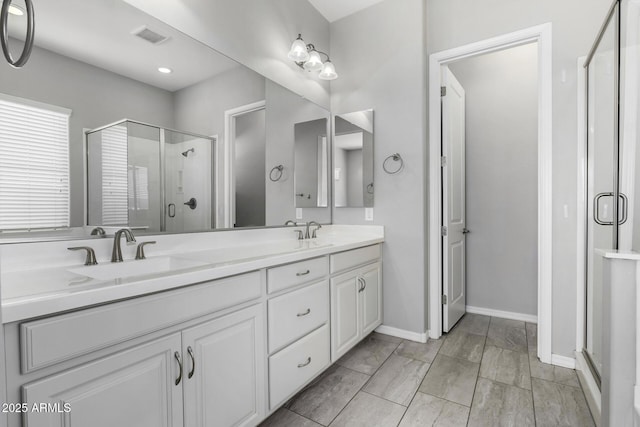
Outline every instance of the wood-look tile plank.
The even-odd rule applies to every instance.
[[[531,379],[529,367],[529,359],[527,354],[513,351],[492,346],[486,346],[482,360],[479,375],[484,378],[510,385],[516,386],[524,389],[531,390]]]
[[[421,427],[425,426],[444,427],[465,427],[469,416],[469,408],[437,397],[418,392],[411,403],[400,424],[399,427]]]
[[[534,349],[529,351],[529,359],[531,376],[537,378],[573,387],[580,388],[579,381],[576,372],[572,369],[556,366],[550,364],[542,363],[537,356]]]
[[[340,359],[336,363],[347,368],[369,375],[373,375],[382,364],[391,354],[397,348],[399,344],[378,339],[370,335],[362,341]]]
[[[406,409],[405,407],[388,401],[364,392],[359,392],[349,404],[330,425],[332,427],[396,427],[400,421]]]
[[[421,343],[404,340],[394,352],[397,355],[414,359],[429,363],[432,363],[436,356],[444,341],[444,338],[436,340],[428,339],[427,343]]]
[[[362,390],[369,393],[404,406],[408,406],[421,383],[430,366],[428,363],[396,355],[391,355],[365,386]]]
[[[485,337],[480,335],[471,334],[461,330],[457,330],[448,334],[440,349],[439,354],[443,354],[452,357],[462,358],[479,364],[482,358],[485,341]]]
[[[419,391],[457,403],[470,407],[472,401],[475,383],[478,375],[480,365],[469,361],[438,354],[430,368],[424,380],[420,386]]]
[[[525,322],[492,317],[488,331],[486,344],[489,345],[515,351],[526,353],[528,349],[525,326]]]
[[[517,387],[499,383],[483,378],[479,378],[477,383],[469,418],[468,426],[473,427],[483,427],[506,426],[522,427],[535,426],[534,412],[531,392]]]
[[[588,427],[595,426],[594,422],[587,405],[586,399],[581,389],[535,378],[532,381],[535,410],[536,423],[538,427],[578,426],[583,427]]]
[[[325,372],[320,379],[311,386],[300,393],[290,402],[289,409],[301,415],[325,426],[329,424],[345,407],[367,381],[370,377],[366,375],[340,366],[334,365]]]
[[[289,410],[285,408],[281,408],[260,424],[260,427],[321,427],[321,425]]]
[[[454,329],[458,329],[470,333],[478,335],[482,335],[486,336],[487,334],[491,318],[488,316],[470,313],[466,313],[458,323]]]

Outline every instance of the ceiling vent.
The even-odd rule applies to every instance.
[[[155,45],[162,43],[170,38],[154,31],[144,26],[133,31],[132,34],[146,41]]]

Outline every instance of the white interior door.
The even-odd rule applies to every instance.
[[[442,73],[443,78],[442,109],[442,151],[443,155],[442,168],[442,197],[443,215],[442,244],[443,266],[443,332],[448,332],[465,313],[466,301],[466,250],[465,237],[466,233],[465,222],[465,91],[446,65]]]

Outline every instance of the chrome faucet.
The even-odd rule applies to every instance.
[[[121,262],[123,261],[121,249],[121,238],[124,233],[127,243],[130,244],[136,242],[135,238],[131,230],[126,228],[118,230],[115,234],[111,262]]]
[[[91,235],[97,235],[101,237],[102,238],[106,237],[106,233],[103,227],[97,226],[99,227],[95,227],[91,232]]]
[[[316,238],[317,236],[317,230],[321,228],[322,226],[318,223],[315,221],[311,221],[307,222],[306,227],[305,239]],[[317,227],[313,230],[313,232],[310,236],[310,227],[312,227],[313,226]]]

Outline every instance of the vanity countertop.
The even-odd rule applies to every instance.
[[[300,240],[290,238],[291,230],[286,230],[289,234],[275,231],[248,230],[234,242],[229,240],[229,233],[221,239],[222,233],[204,233],[199,242],[193,244],[191,250],[185,250],[182,240],[195,238],[190,234],[150,237],[143,240],[158,240],[156,252],[148,247],[148,261],[171,258],[185,261],[185,265],[171,272],[158,272],[130,277],[105,280],[85,276],[81,272],[109,263],[97,257],[101,265],[85,267],[80,264],[47,265],[42,268],[20,268],[20,262],[15,268],[3,268],[1,277],[2,307],[2,323],[8,323],[22,320],[167,290],[278,265],[384,242],[383,228],[372,226],[325,226],[316,239]],[[7,254],[14,248],[9,247],[0,252],[0,258],[17,258],[20,254]],[[31,250],[47,250],[48,243],[32,243]],[[134,260],[130,258],[120,265],[124,270],[133,263],[147,262]],[[79,242],[54,243],[59,249],[66,250],[60,245],[81,246]],[[94,247],[98,242],[104,246],[113,240],[104,238],[101,242],[93,240]],[[173,250],[162,250],[161,246],[171,246]],[[251,237],[252,231],[257,238],[247,241],[247,237]],[[202,239],[210,239],[209,245],[203,243]]]

